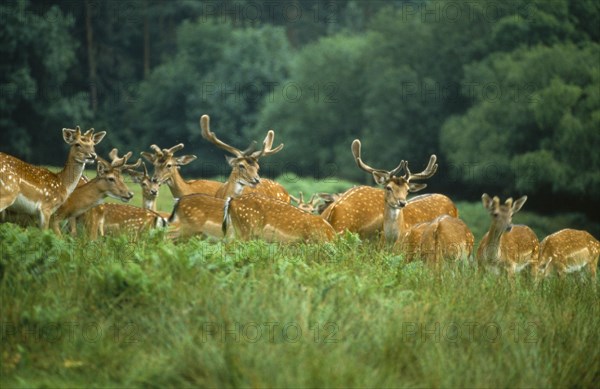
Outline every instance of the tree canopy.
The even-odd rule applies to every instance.
[[[253,140],[261,141],[269,128],[276,130],[276,143],[284,142],[284,150],[266,161],[262,171],[268,176],[286,172],[322,178],[337,177],[370,183],[370,179],[355,166],[349,147],[354,137],[362,139],[364,156],[370,165],[389,170],[404,158],[418,169],[433,152],[438,155],[440,171],[430,185],[434,190],[473,200],[484,192],[505,196],[530,195],[531,205],[551,209],[600,209],[600,33],[600,5],[594,0],[511,1],[483,0],[445,1],[248,1],[200,2],[145,0],[122,2],[31,1],[2,2],[0,98],[0,149],[36,163],[55,164],[62,163],[60,128],[76,126],[109,130],[109,141],[99,146],[101,153],[115,146],[138,153],[154,143],[166,148],[183,141],[187,153],[198,155],[198,160],[186,168],[191,175],[210,176],[227,172],[222,153],[199,136],[198,118],[205,113],[211,115],[213,128],[219,137],[243,149]]]

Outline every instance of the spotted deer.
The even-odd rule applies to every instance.
[[[133,153],[129,152],[122,157],[118,157],[118,149],[114,149],[108,154],[112,162],[108,162],[101,158],[97,157],[97,177],[82,185],[76,187],[74,191],[52,216],[52,228],[57,235],[61,235],[59,223],[65,219],[69,219],[72,235],[76,235],[76,223],[75,219],[91,208],[103,202],[104,198],[109,197],[115,198],[127,203],[135,195],[129,189],[123,180],[121,172],[127,169],[134,169],[140,165],[141,159],[134,164],[128,165],[126,163]]]
[[[157,201],[160,187],[160,183],[158,180],[154,180],[149,174],[145,163],[142,161],[143,172],[137,171],[139,170],[130,169],[126,171],[131,177],[133,182],[140,185],[142,192],[142,208],[150,210],[157,213],[167,220],[171,213],[157,211]]]
[[[215,196],[225,199],[229,197],[236,197],[240,195],[255,192],[289,203],[290,197],[287,191],[279,184],[271,180],[260,178],[258,160],[262,157],[266,157],[274,154],[278,152],[283,148],[283,143],[273,149],[272,146],[274,139],[274,130],[269,130],[263,142],[263,147],[259,150],[255,150],[255,144],[254,142],[245,150],[238,149],[218,139],[214,133],[210,129],[210,120],[208,115],[203,115],[200,120],[200,124],[202,137],[212,143],[219,148],[233,155],[226,157],[228,163],[232,169],[229,178],[217,191]]]
[[[482,266],[496,270],[505,269],[511,276],[529,266],[532,273],[537,274],[538,255],[540,247],[538,239],[532,229],[524,225],[512,225],[512,216],[520,211],[527,199],[527,196],[523,196],[515,201],[510,197],[502,204],[497,196],[492,197],[484,193],[482,197],[482,204],[491,216],[491,225],[481,241],[477,253],[477,262]]]
[[[555,271],[560,277],[564,277],[566,274],[575,272],[587,268],[592,277],[592,280],[595,281],[598,262],[600,255],[600,242],[589,233],[585,231],[572,229],[564,229],[550,235],[543,239],[540,245],[539,262],[539,274],[546,277]]]
[[[34,166],[8,154],[0,153],[0,207],[0,213],[8,209],[17,213],[37,215],[40,228],[45,229],[49,227],[51,215],[64,203],[74,190],[82,176],[85,165],[95,162],[96,158],[95,147],[106,135],[104,131],[96,133],[91,129],[82,134],[79,127],[75,129],[62,128],[63,139],[70,147],[66,163],[61,171],[54,173],[45,168]]]
[[[290,199],[296,203],[296,207],[301,210],[308,213],[313,214],[317,212],[317,208],[319,201],[317,194],[313,194],[309,200],[305,202],[304,196],[302,191],[299,191],[299,196],[298,198],[294,196],[290,195]]]
[[[184,237],[192,235],[202,235],[214,238],[223,238],[223,233],[220,227],[223,222],[223,208],[225,204],[225,199],[239,196],[249,190],[279,199],[289,203],[289,194],[282,186],[270,180],[262,179],[258,176],[259,167],[258,162],[259,158],[275,154],[283,148],[282,144],[273,149],[274,132],[272,130],[267,133],[260,150],[255,150],[254,144],[244,151],[238,149],[218,139],[211,130],[208,115],[203,115],[200,120],[203,138],[234,156],[226,158],[232,169],[228,180],[221,185],[214,196],[204,196],[196,195],[183,197],[178,200],[168,222],[179,224],[179,231],[174,232],[174,237]]]
[[[307,213],[288,203],[257,193],[250,193],[237,198],[228,198],[224,209],[223,228],[224,234],[231,235],[237,239],[245,240],[252,239],[261,239],[271,242],[282,242],[286,243],[301,242],[316,242],[329,241],[335,238],[336,234],[332,227],[321,217]]]
[[[365,239],[377,237],[383,232],[383,238],[387,245],[393,245],[401,235],[413,225],[421,222],[428,221],[445,214],[456,217],[458,213],[456,207],[448,197],[440,194],[433,194],[421,196],[415,201],[408,201],[407,197],[409,193],[420,191],[425,188],[426,184],[414,182],[430,178],[437,171],[436,156],[432,155],[425,170],[417,174],[411,174],[406,163],[402,160],[397,167],[390,171],[375,169],[365,164],[361,158],[361,142],[357,139],[352,142],[352,153],[359,168],[371,174],[375,182],[384,188],[384,190],[367,186],[360,186],[354,187],[345,192],[323,212],[322,217],[330,223],[336,232],[348,231],[358,233],[361,238]],[[407,171],[404,176],[397,176],[403,169]]]
[[[98,236],[113,235],[127,235],[134,238],[138,237],[140,234],[150,229],[167,227],[167,221],[159,214],[151,210],[124,204],[105,203],[94,207],[87,211],[83,216],[85,225],[89,235],[90,239],[95,240]]]
[[[446,215],[442,215],[428,222],[419,223],[411,227],[397,244],[397,248],[405,252],[407,262],[419,259],[431,264],[438,265],[445,261],[451,261],[455,262],[460,261],[466,262],[472,258],[474,243],[474,237],[471,231],[463,221],[457,217]]]

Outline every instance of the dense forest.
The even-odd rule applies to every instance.
[[[371,179],[355,166],[349,149],[353,138],[362,139],[364,161],[377,168],[392,169],[403,158],[416,170],[424,166],[430,154],[437,153],[441,168],[429,189],[476,202],[483,192],[505,196],[529,195],[528,208],[546,212],[578,210],[600,219],[600,25],[600,4],[597,0],[333,1],[178,1],[156,0],[118,1],[3,1],[0,5],[0,89],[0,150],[38,164],[62,164],[66,147],[59,132],[63,127],[106,130],[109,136],[99,147],[101,155],[114,147],[139,153],[154,143],[167,148],[184,141],[185,151],[200,158],[184,168],[186,176],[213,176],[229,172],[221,151],[201,138],[197,120],[204,113],[211,115],[213,130],[226,141],[244,149],[252,139],[260,142],[270,127],[276,131],[275,143],[285,142],[284,151],[261,162],[263,175],[276,176],[287,172],[331,180],[338,177],[371,184]]]

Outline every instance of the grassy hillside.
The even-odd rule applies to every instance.
[[[112,386],[176,387],[187,386],[215,387],[350,386],[391,387],[538,387],[591,386],[598,381],[600,295],[588,278],[570,277],[565,280],[551,279],[537,286],[525,274],[512,281],[476,271],[475,267],[447,266],[437,273],[419,263],[406,264],[400,255],[382,252],[349,234],[330,244],[285,246],[260,242],[234,243],[210,243],[196,239],[176,244],[166,241],[159,231],[134,244],[116,237],[90,243],[83,239],[58,239],[51,233],[4,224],[0,225],[1,387]]]

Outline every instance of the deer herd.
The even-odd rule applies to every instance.
[[[585,268],[595,277],[600,253],[600,242],[585,231],[566,229],[557,232],[540,241],[528,226],[512,224],[512,218],[523,206],[528,197],[504,200],[483,193],[482,202],[491,219],[488,230],[474,254],[474,237],[466,224],[459,218],[456,206],[446,195],[428,194],[408,198],[408,194],[423,190],[428,185],[422,182],[435,175],[438,167],[436,155],[431,155],[424,169],[418,173],[411,172],[408,161],[403,160],[392,170],[374,169],[362,160],[360,139],[352,141],[351,151],[358,168],[372,175],[374,182],[380,187],[356,186],[339,195],[317,194],[305,203],[302,192],[299,199],[291,196],[281,184],[259,176],[259,159],[282,151],[283,143],[273,149],[274,131],[269,130],[260,148],[254,141],[244,151],[223,142],[211,131],[209,116],[203,115],[200,120],[201,136],[229,154],[226,159],[232,171],[226,181],[186,180],[180,175],[180,167],[196,160],[194,155],[175,155],[185,147],[182,143],[166,149],[151,144],[151,152],[141,152],[142,157],[154,167],[152,177],[141,159],[130,165],[131,151],[120,157],[114,148],[106,161],[95,154],[95,147],[107,134],[90,129],[83,134],[80,129],[63,129],[63,139],[70,147],[64,168],[56,173],[0,152],[0,209],[2,221],[15,214],[27,214],[36,217],[41,230],[51,228],[60,236],[64,221],[68,224],[72,235],[77,234],[78,220],[91,239],[108,234],[129,234],[135,236],[151,228],[166,228],[171,239],[198,235],[215,239],[261,239],[271,242],[330,242],[339,234],[347,231],[358,234],[362,239],[379,240],[384,249],[404,254],[407,261],[421,260],[436,265],[446,261],[468,261],[474,258],[481,267],[512,274],[528,269],[535,276],[545,276],[555,271],[561,276]],[[128,203],[134,195],[124,182],[124,173],[142,188],[142,207],[102,202],[108,196]],[[176,201],[171,214],[157,212],[156,203],[159,187],[167,184]],[[94,179],[88,181],[83,174],[85,165],[96,163],[98,173]]]

